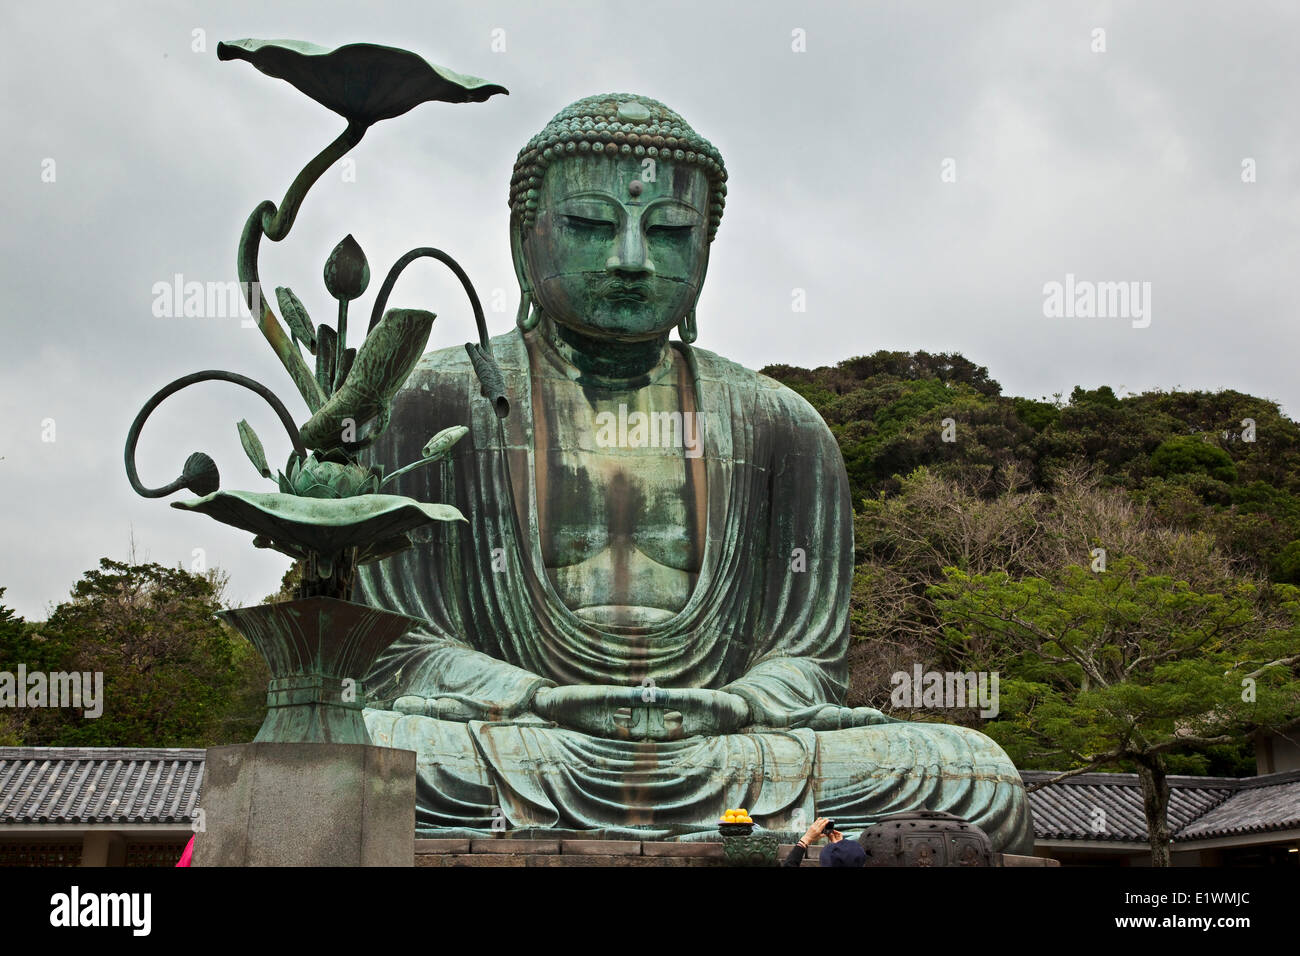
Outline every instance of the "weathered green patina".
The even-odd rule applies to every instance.
[[[900,722],[869,708],[845,708],[848,608],[853,569],[852,515],[845,470],[832,434],[810,405],[777,383],[698,347],[695,311],[727,190],[721,154],[661,102],[625,94],[591,97],[569,106],[520,152],[511,186],[511,247],[522,294],[516,329],[489,341],[480,301],[463,270],[442,251],[422,246],[397,260],[379,291],[362,346],[347,348],[347,305],[366,291],[370,267],[350,236],[329,255],[324,282],[338,305],[337,326],[316,325],[291,289],[276,290],[288,334],[259,291],[260,239],[284,240],[309,187],[375,123],[427,100],[481,101],[503,89],[432,66],[408,52],[358,43],[330,51],[290,41],[241,41],[218,50],[290,83],[347,119],[347,129],[300,172],[279,206],[263,201],[245,223],[237,263],[255,317],[312,414],[301,430],[266,387],[230,372],[198,372],[160,390],[133,423],[126,450],[128,476],[139,493],[155,497],[185,487],[203,497],[178,505],[255,532],[257,542],[306,560],[301,600],[231,614],[273,664],[272,715],[259,739],[357,739],[357,701],[343,699],[352,670],[367,670],[365,724],[375,742],[417,751],[421,778],[416,828],[423,833],[571,829],[643,838],[713,836],[722,808],[743,806],[769,832],[826,815],[850,832],[895,812],[925,808],[950,812],[983,827],[999,850],[1025,853],[1033,843],[1027,801],[1016,770],[992,740],[967,728]],[[294,447],[276,493],[222,492],[213,460],[195,452],[172,484],[146,489],[135,474],[134,448],[145,419],[169,393],[207,379],[235,382],[260,393],[276,410]],[[420,257],[439,259],[461,279],[479,327],[479,342],[423,357],[433,315],[384,307],[401,270]],[[258,473],[272,476],[261,441],[243,421],[239,436]],[[373,610],[348,602],[355,567],[361,595]]]
[[[511,191],[511,246],[522,293],[517,329],[491,340],[512,414],[503,419],[484,401],[472,354],[445,350],[426,355],[395,399],[391,426],[367,451],[377,464],[405,460],[419,450],[433,422],[465,421],[470,433],[440,465],[402,475],[396,489],[415,500],[453,502],[468,522],[430,526],[427,541],[358,573],[366,601],[426,622],[390,647],[367,678],[374,703],[365,716],[374,741],[419,752],[419,833],[565,829],[652,838],[714,835],[722,808],[744,806],[761,826],[778,831],[826,815],[853,832],[891,813],[924,807],[952,812],[985,828],[1001,851],[1026,852],[1033,843],[1028,806],[1016,768],[992,740],[967,728],[896,721],[872,709],[844,707],[853,544],[848,482],[835,440],[812,406],[774,381],[696,347],[695,309],[721,213],[726,176],[720,155],[678,115],[646,97],[616,94],[579,100],[521,150]]]
[[[244,635],[264,657],[272,674],[267,697],[268,713],[253,742],[336,743],[371,744],[362,716],[365,694],[364,684],[355,676],[366,673],[378,655],[405,631],[417,623],[404,616],[343,600],[316,597],[223,612],[220,616]]]

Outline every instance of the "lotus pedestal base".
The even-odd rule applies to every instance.
[[[362,680],[379,654],[418,622],[402,615],[351,602],[321,596],[224,612],[223,617],[252,643],[267,662],[272,677],[267,695],[268,712],[254,742],[371,744],[362,715],[365,702]]]

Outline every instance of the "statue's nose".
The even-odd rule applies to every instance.
[[[653,276],[656,270],[653,262],[649,257],[644,237],[641,231],[639,222],[629,222],[627,227],[621,231],[615,253],[606,260],[606,271],[614,274],[635,277]]]

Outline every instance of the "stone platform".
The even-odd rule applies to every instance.
[[[343,743],[256,743],[210,748],[207,752],[200,807],[204,825],[195,838],[192,866],[410,866],[412,858],[416,770],[414,752],[378,746]]]
[[[477,839],[415,839],[415,866],[420,867],[566,867],[589,866],[624,867],[726,867],[722,842],[663,842],[585,839],[519,839],[504,837]],[[994,854],[994,866],[1059,866],[1057,861],[1039,857]],[[818,867],[821,845],[809,849],[802,866]],[[778,860],[784,860],[794,844],[781,844],[778,851]]]

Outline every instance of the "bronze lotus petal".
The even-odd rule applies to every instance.
[[[316,101],[353,122],[367,126],[384,119],[400,116],[426,100],[459,103],[485,101],[497,93],[509,93],[504,87],[431,64],[413,52],[369,43],[354,43],[330,49],[302,41],[245,39],[218,43],[217,53],[220,60],[243,59],[265,74],[285,80]]]
[[[345,382],[301,429],[302,440],[310,448],[329,448],[341,445],[340,436],[349,420],[356,429],[369,422],[387,408],[393,396],[409,376],[422,355],[435,318],[434,313],[412,309],[390,309],[361,345]]]
[[[320,460],[313,456],[293,471],[293,478],[286,478],[288,493],[304,497],[325,498],[344,498],[378,492],[380,485],[380,477],[376,466],[367,467],[359,464]]]

